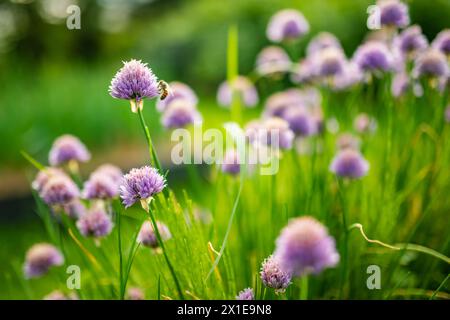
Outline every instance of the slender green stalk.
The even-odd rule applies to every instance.
[[[339,298],[341,299],[343,298],[344,286],[347,275],[348,257],[348,240],[349,242],[347,223],[347,210],[343,193],[343,189],[342,182],[339,178],[337,178],[338,188],[338,195],[341,203],[342,211],[342,218],[344,238],[344,243],[342,253],[342,264],[340,282],[340,291]]]
[[[125,295],[124,289],[125,287],[123,283],[123,261],[122,250],[121,229],[121,225],[120,212],[116,212],[116,219],[118,234],[118,241],[119,261],[119,285],[120,291],[119,289],[120,295],[120,299],[123,300]]]
[[[148,145],[149,153],[151,164],[151,165],[156,167],[160,173],[161,171],[162,173],[160,162],[157,155],[155,150],[153,144],[148,126],[146,124],[145,119],[142,111],[139,107],[138,112],[138,113],[141,125],[145,135]]]
[[[163,255],[168,266],[170,272],[174,280],[178,293],[180,299],[183,300],[184,298],[181,288],[181,287],[172,264],[167,254],[165,246],[160,234],[156,221],[154,214],[151,208],[150,207],[148,212],[158,241],[159,245],[162,249]]]
[[[237,77],[239,73],[238,66],[238,28],[236,24],[234,24],[229,27],[228,33],[227,54],[227,80],[230,87],[232,91],[232,96],[231,109],[232,120],[239,123],[241,119],[241,108],[240,97],[239,93],[235,91],[233,83]]]
[[[449,278],[450,277],[450,273],[449,275],[448,273],[446,277],[439,286],[433,293],[429,300],[434,300],[439,291],[442,289]]]
[[[308,277],[309,276],[305,275],[301,277],[300,298],[300,300],[307,300],[308,298],[308,289],[309,291]]]

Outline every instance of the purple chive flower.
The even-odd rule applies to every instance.
[[[222,170],[225,174],[226,173],[233,175],[236,175],[240,173],[240,160],[239,155],[237,151],[233,149],[228,149],[230,150],[227,150],[224,156],[222,164]]]
[[[450,104],[445,110],[445,121],[448,123],[450,123]]]
[[[297,39],[301,37],[309,32],[309,24],[301,12],[293,9],[286,9],[278,12],[272,16],[269,22],[266,33],[269,40],[273,42],[281,42],[287,40],[292,40]]]
[[[128,208],[133,205],[136,201],[141,200],[142,205],[146,205],[143,203],[150,201],[152,197],[163,190],[166,185],[166,180],[162,175],[158,173],[157,169],[145,165],[144,167],[132,169],[129,173],[124,176],[120,188],[120,196],[125,207]]]
[[[55,290],[50,293],[46,295],[43,299],[44,300],[79,300],[78,296],[74,293],[66,294],[59,290]]]
[[[77,219],[84,215],[86,212],[86,208],[84,204],[78,199],[75,199],[66,204],[62,205],[62,211],[66,214],[71,218],[73,219]],[[56,211],[60,208],[55,208]]]
[[[47,273],[51,267],[56,266],[60,266],[64,263],[64,259],[62,255],[58,249],[54,246],[50,244],[46,243],[37,243],[32,246],[26,253],[24,268],[25,278],[34,278],[39,277]]]
[[[123,67],[118,71],[112,80],[109,89],[110,95],[115,98],[129,100],[131,104],[131,110],[136,113],[139,107],[142,111],[143,105],[143,99],[148,98],[153,98],[159,95],[158,79],[147,65],[139,60],[132,59],[132,60],[123,63]]]
[[[283,117],[289,124],[290,129],[298,136],[310,136],[316,134],[318,131],[317,122],[313,115],[309,113],[307,109],[303,107],[291,107],[284,113]]]
[[[360,152],[355,150],[349,149],[344,149],[339,152],[332,161],[330,167],[330,171],[334,173],[338,176],[346,178],[354,178],[352,179],[360,178],[366,175],[369,169],[369,164],[363,157]]]
[[[146,220],[142,225],[137,238],[137,242],[147,247],[156,249],[159,245],[157,237],[153,227],[153,225],[150,221]],[[172,238],[170,231],[167,226],[163,223],[157,220],[156,224],[162,240],[166,241]]]
[[[278,262],[281,268],[295,276],[302,276],[310,273],[319,274],[324,268],[333,267],[339,262],[339,255],[336,250],[334,238],[329,235],[326,227],[312,217],[305,216],[291,220],[287,226],[282,231],[276,241],[276,247],[274,257]]]
[[[239,76],[234,79],[231,85],[225,80],[219,87],[217,95],[217,100],[219,104],[224,107],[228,107],[231,106],[233,96],[233,92],[236,92],[239,96],[243,105],[249,107],[253,107],[257,105],[259,101],[258,93],[255,87],[249,79],[243,76]]]
[[[137,287],[130,287],[127,291],[126,299],[129,300],[145,300],[145,295],[142,289]]]
[[[118,167],[114,165],[110,164],[104,164],[100,166],[91,174],[103,174],[108,176],[116,183],[120,183],[121,180],[123,176],[123,174],[122,170]]]
[[[354,55],[353,59],[356,64],[362,71],[366,72],[370,72],[389,71],[393,69],[393,65],[394,59],[386,44],[378,41],[371,41],[365,43],[358,47],[358,48]]]
[[[375,131],[377,127],[377,124],[375,119],[364,113],[358,114],[354,121],[354,129],[359,133],[363,134],[367,133],[371,133]]]
[[[321,51],[316,54],[317,55],[313,60],[314,62],[315,75],[321,77],[334,77],[343,74],[346,62],[345,56],[342,50],[332,47],[321,50]]]
[[[343,72],[337,76],[332,80],[334,80],[332,84],[332,89],[337,90],[343,90],[354,86],[360,83],[364,80],[364,75],[361,69],[353,62],[349,62],[347,61],[344,65]]]
[[[252,288],[247,288],[243,290],[239,292],[240,293],[236,296],[236,300],[255,300],[254,292]]]
[[[396,27],[401,28],[406,27],[410,22],[409,14],[407,5],[397,0],[380,0],[376,3],[380,9],[380,23],[384,26]]]
[[[306,50],[309,57],[313,56],[314,54],[318,53],[324,49],[329,48],[334,48],[339,50],[343,50],[342,49],[341,45],[338,39],[332,34],[328,32],[321,32],[312,38],[308,45]]]
[[[417,58],[415,64],[414,68],[413,73],[415,77],[424,77],[439,78],[444,79],[448,77],[450,72],[448,64],[445,55],[441,51],[431,48],[426,51]]]
[[[119,191],[119,187],[118,183],[113,180],[110,176],[103,173],[92,173],[88,180],[84,183],[84,187],[82,193],[82,197],[85,199],[109,199],[114,198],[118,195]]]
[[[201,122],[202,118],[200,114],[193,104],[189,100],[185,99],[177,99],[170,103],[165,109],[162,116],[161,121],[165,128],[181,128],[191,124],[196,124]]]
[[[289,123],[285,120],[281,118],[275,117],[271,117],[273,118],[268,118],[263,121],[259,136],[260,141],[264,144],[269,145],[276,148],[287,149],[291,149],[294,137],[294,133],[289,127]]]
[[[290,284],[292,275],[281,268],[277,260],[272,256],[270,256],[264,260],[261,267],[260,276],[262,281],[265,286],[271,288],[275,289],[275,293],[283,293]]]
[[[51,176],[45,184],[40,194],[41,198],[49,205],[64,205],[79,197],[79,190],[75,183],[66,175],[54,175],[56,176]]]
[[[421,27],[417,25],[415,25],[408,28],[403,31],[394,39],[393,44],[394,48],[399,52],[402,57],[407,58],[415,58],[417,55],[428,47],[428,42],[425,36],[423,35]]]
[[[248,142],[252,143],[256,141],[257,141],[259,132],[262,126],[261,122],[258,118],[257,120],[252,120],[246,124],[244,128],[245,136],[248,141]]]
[[[107,235],[112,231],[113,225],[110,217],[104,209],[100,206],[96,206],[88,211],[78,220],[76,224],[78,229],[83,236],[87,237],[91,237],[98,238],[103,237]]]
[[[408,74],[404,72],[399,72],[394,75],[391,85],[391,92],[393,96],[397,98],[404,95],[409,89],[410,87],[410,79]]]
[[[56,166],[64,164],[72,161],[81,162],[85,162],[89,160],[91,156],[85,145],[76,137],[72,135],[67,134],[61,136],[55,140],[49,154],[49,162],[52,166]]]
[[[168,96],[163,100],[158,100],[156,106],[157,110],[161,112],[165,110],[167,106],[171,104],[174,101],[180,99],[187,100],[194,106],[196,106],[198,102],[198,99],[194,91],[187,85],[183,83],[174,81],[169,83],[170,88],[170,92]]]
[[[302,107],[306,104],[305,97],[302,91],[298,89],[289,89],[284,91],[275,93],[270,96],[267,100],[265,104],[263,116],[264,118],[275,117],[282,117],[287,110],[292,107]]]
[[[359,138],[356,136],[352,134],[348,133],[344,133],[340,135],[339,134],[338,140],[337,138],[336,145],[338,150],[343,150],[348,149],[355,150],[359,150],[361,142]]]
[[[448,57],[450,57],[450,29],[445,29],[438,33],[437,35],[433,41],[432,43],[432,47],[438,50],[439,50]]]
[[[44,169],[39,171],[35,179],[32,183],[32,188],[38,192],[41,192],[45,185],[52,176],[56,176],[59,175],[63,176],[67,176],[65,172],[58,168],[48,167]]]
[[[283,73],[288,71],[291,65],[291,61],[288,55],[282,48],[275,46],[270,46],[263,49],[258,55],[256,59],[256,68],[257,72],[261,75],[266,75],[270,74]]]
[[[293,68],[290,78],[293,83],[298,83],[296,84],[305,83],[309,83],[313,82],[315,75],[315,70],[313,60],[315,60],[310,57],[309,57],[302,60],[296,65]]]

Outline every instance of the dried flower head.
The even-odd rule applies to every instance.
[[[244,106],[249,107],[253,107],[257,105],[259,101],[258,93],[255,87],[251,81],[247,78],[243,76],[239,76],[234,79],[230,85],[228,81],[224,81],[219,87],[217,95],[217,100],[219,104],[224,107],[230,107],[233,99],[233,94],[236,93],[240,98]]]
[[[336,250],[334,238],[329,235],[326,227],[312,217],[305,216],[291,220],[287,226],[282,231],[276,241],[276,249],[274,255],[282,269],[290,273],[294,276],[302,276],[310,273],[319,274],[324,268],[334,267],[339,261],[339,255]]]
[[[157,169],[149,166],[144,166],[144,167],[132,169],[129,173],[124,176],[120,186],[120,196],[124,205],[127,208],[133,205],[136,201],[140,200],[145,210],[145,203],[147,203],[151,200],[153,196],[162,191],[166,185],[166,179],[160,174],[159,174]]]
[[[269,40],[273,42],[280,42],[288,40],[293,40],[297,39],[301,37],[309,32],[309,24],[305,18],[302,13],[294,9],[285,9],[278,12],[272,16],[267,27],[266,33]]]
[[[158,79],[147,65],[139,60],[133,59],[127,62],[123,62],[123,66],[116,74],[112,80],[109,89],[110,95],[115,98],[129,100],[131,105],[132,112],[137,112],[139,107],[142,111],[143,105],[143,99],[148,98],[153,98],[159,95]]]
[[[368,173],[369,168],[369,164],[364,158],[359,151],[351,149],[344,149],[339,152],[332,161],[330,167],[330,171],[334,173],[338,176],[348,178],[354,178],[352,179],[360,178],[364,176]]]
[[[91,156],[85,145],[76,137],[72,135],[67,134],[59,137],[55,140],[49,154],[49,162],[52,166],[56,166],[68,163],[72,161],[79,162],[86,162],[90,160]]]
[[[111,218],[107,213],[102,206],[95,206],[86,212],[76,223],[77,227],[82,235],[86,237],[91,237],[98,238],[103,237],[107,235],[112,231],[113,225]]]
[[[155,248],[159,247],[158,240],[151,221],[146,220],[142,225],[137,238],[138,243],[140,243],[146,247]],[[170,231],[166,224],[160,221],[157,221],[156,224],[162,240],[166,241],[172,238]]]
[[[260,275],[262,281],[265,286],[271,288],[275,289],[276,293],[283,293],[290,284],[292,275],[281,268],[278,262],[273,256],[270,256],[264,260],[262,264]]]
[[[54,246],[50,244],[46,243],[37,243],[32,246],[27,252],[25,258],[24,271],[26,278],[34,278],[39,277],[47,273],[50,268],[54,266],[60,266],[64,263],[64,259],[62,255],[58,249]]]
[[[236,296],[236,300],[255,300],[254,292],[252,288],[247,288],[243,290],[239,292],[240,293]]]

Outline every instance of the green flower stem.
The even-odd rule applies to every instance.
[[[151,137],[150,132],[147,125],[146,124],[142,111],[139,107],[138,112],[141,125],[145,135],[148,145],[149,153],[151,164],[151,165],[156,167],[160,173],[162,172],[160,162],[157,155],[153,145]]]
[[[309,276],[305,275],[301,277],[300,290],[300,300],[307,300],[308,298],[308,277]]]
[[[347,210],[344,197],[343,190],[342,181],[337,177],[338,189],[338,195],[341,203],[342,211],[342,218],[344,237],[344,243],[342,253],[342,265],[340,283],[340,289],[339,298],[342,299],[343,297],[344,286],[347,275],[348,255],[348,243],[349,239],[348,235],[347,218]]]
[[[177,276],[168,256],[162,239],[155,219],[154,214],[151,208],[150,207],[148,212],[158,241],[159,245],[162,250],[162,251],[170,272],[174,280],[178,293],[180,299],[183,300],[184,298]]]

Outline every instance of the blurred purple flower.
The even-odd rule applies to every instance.
[[[100,166],[91,174],[101,174],[109,176],[115,183],[120,183],[120,182],[122,178],[123,174],[122,170],[118,167],[114,165],[110,164],[104,164]]]
[[[34,278],[39,277],[47,273],[50,268],[54,266],[60,266],[64,263],[64,259],[62,255],[58,249],[54,246],[50,244],[46,243],[37,243],[32,246],[26,253],[24,268],[25,278]]]
[[[67,174],[61,169],[59,168],[47,167],[42,170],[40,170],[36,176],[35,180],[32,183],[32,188],[37,191],[41,192],[48,180],[53,176],[61,175],[63,176],[67,176]]]
[[[291,107],[284,113],[283,117],[289,124],[290,129],[298,136],[310,136],[316,134],[318,131],[316,119],[312,116],[305,107]]]
[[[120,197],[122,198],[122,202],[125,206],[127,208],[133,205],[137,200],[145,201],[149,201],[156,194],[162,191],[166,185],[166,180],[162,175],[158,173],[157,169],[145,165],[144,167],[132,169],[129,173],[124,176],[120,188]]]
[[[360,113],[362,114],[357,115],[354,121],[354,127],[355,131],[362,134],[371,133],[375,131],[377,127],[377,125],[376,120],[372,117],[365,113]]]
[[[435,38],[432,43],[432,47],[438,50],[439,50],[448,57],[450,57],[450,29],[445,29],[440,32],[439,32]]]
[[[70,161],[83,162],[90,160],[91,156],[85,145],[76,137],[72,135],[67,134],[61,136],[55,140],[49,154],[49,162],[52,166],[56,166],[70,162]]]
[[[119,186],[118,182],[113,180],[113,179],[110,175],[100,172],[94,172],[84,184],[84,188],[82,192],[82,197],[86,199],[109,199],[114,198],[118,195],[119,191]]]
[[[236,296],[236,300],[255,300],[254,292],[252,288],[247,288],[243,290],[239,292],[240,293]]]
[[[163,100],[158,100],[156,106],[157,110],[161,112],[165,110],[167,106],[171,104],[174,101],[180,99],[184,100],[188,100],[193,106],[196,106],[198,102],[198,99],[194,91],[187,85],[181,82],[174,81],[169,83],[170,88],[170,92],[168,96]]]
[[[127,290],[127,294],[126,296],[127,300],[145,300],[145,295],[142,289],[137,287],[131,287]]]
[[[123,66],[116,74],[112,80],[109,89],[110,95],[115,98],[129,100],[131,104],[131,108],[133,112],[136,112],[143,107],[142,103],[144,98],[153,98],[159,95],[158,81],[157,78],[147,64],[143,63],[139,60],[132,59],[132,60],[125,62]]]
[[[54,175],[56,176],[51,176],[45,184],[40,194],[41,198],[49,205],[62,205],[67,204],[73,200],[79,197],[79,190],[75,183],[66,175]]]
[[[419,53],[425,50],[428,46],[428,42],[425,36],[423,35],[421,27],[417,25],[413,25],[402,31],[398,36],[394,38],[393,42],[393,46],[400,54],[404,58],[410,59],[414,59]]]
[[[73,219],[77,219],[84,215],[86,212],[86,208],[84,204],[78,199],[75,199],[66,204],[62,205],[62,208],[63,212]]]
[[[153,248],[157,248],[159,245],[158,240],[151,221],[146,220],[142,225],[137,238],[137,242],[147,247]],[[163,222],[157,221],[156,224],[162,240],[164,241],[168,240],[172,238],[170,231],[167,226]]]
[[[296,218],[290,221],[288,225],[282,230],[276,241],[276,247],[274,257],[279,263],[281,268],[295,276],[302,276],[310,273],[319,274],[324,268],[333,267],[339,262],[339,255],[336,250],[334,237],[329,236],[327,229],[318,221],[312,217],[304,216],[305,217]]]
[[[244,106],[253,107],[257,105],[259,101],[258,93],[255,87],[251,81],[247,78],[243,76],[239,76],[234,79],[231,85],[225,80],[219,87],[217,95],[217,100],[219,104],[224,107],[230,107],[232,102],[234,92],[239,96]]]
[[[291,281],[291,273],[287,272],[281,268],[278,262],[273,256],[270,256],[264,260],[262,264],[260,275],[262,281],[265,286],[271,288],[275,289],[275,293],[283,293],[288,286],[290,285]]]
[[[307,56],[311,57],[317,53],[318,53],[323,50],[329,48],[334,48],[339,50],[343,50],[340,43],[336,36],[335,37],[332,33],[326,32],[320,32],[320,33],[313,37],[310,41],[308,45],[306,50],[307,52]]]
[[[222,163],[222,172],[227,173],[232,175],[236,175],[240,173],[240,160],[238,152],[234,149],[230,149],[225,152],[225,154]]]
[[[432,48],[427,50],[417,58],[414,66],[413,75],[416,77],[426,77],[446,79],[449,75],[450,72],[446,57],[441,51]]]
[[[161,120],[162,124],[167,128],[181,128],[186,126],[190,124],[196,124],[201,123],[202,119],[201,115],[193,104],[190,100],[184,99],[178,98],[180,99],[173,100],[164,110]]]
[[[321,50],[321,51],[315,54],[315,58],[313,59],[314,65],[314,73],[316,76],[326,78],[339,76],[344,73],[345,65],[347,62],[345,56],[342,50],[332,47]]]
[[[95,206],[86,212],[76,223],[77,227],[82,235],[86,237],[91,237],[98,238],[103,237],[107,235],[112,231],[113,225],[111,218],[107,213],[102,206]]]
[[[282,117],[286,110],[292,107],[299,107],[304,105],[304,100],[302,96],[302,92],[297,89],[290,89],[275,93],[268,97],[265,104],[263,115],[264,118],[273,117]]]
[[[380,21],[382,25],[387,26],[402,28],[406,27],[410,22],[409,14],[407,5],[403,3],[398,0],[380,0],[376,2],[380,9]]]
[[[269,40],[273,42],[281,42],[287,40],[293,40],[301,37],[309,32],[309,24],[305,18],[302,13],[294,9],[285,9],[278,12],[272,16],[269,22],[266,33]]]
[[[292,72],[290,77],[292,82],[298,84],[303,83],[301,84],[306,83],[308,84],[314,81],[315,73],[313,59],[309,57],[307,57],[299,62],[299,63],[293,66]]]
[[[369,169],[369,164],[363,157],[360,152],[355,150],[349,149],[344,149],[339,152],[332,161],[330,167],[330,171],[341,177],[357,179],[362,177],[366,175]]]
[[[256,68],[257,72],[261,75],[267,75],[287,72],[291,66],[291,61],[287,53],[282,48],[275,46],[270,46],[263,49],[258,55],[256,59]]]
[[[363,72],[370,72],[389,71],[393,69],[393,63],[394,59],[386,44],[376,41],[371,41],[365,43],[358,47],[354,55],[353,60]]]
[[[275,117],[271,117],[273,118],[268,118],[263,121],[259,136],[259,142],[274,147],[284,149],[291,149],[294,137],[294,133],[289,127],[289,123],[285,120],[281,118]]]

